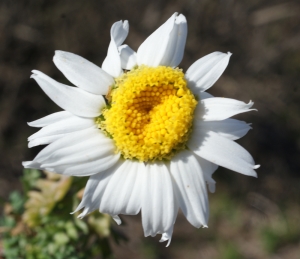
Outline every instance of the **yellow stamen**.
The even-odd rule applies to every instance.
[[[194,96],[188,88],[182,71],[178,68],[174,69],[170,67],[159,66],[154,68],[145,66],[141,66],[125,74],[116,79],[116,86],[111,92],[111,107],[104,108],[102,119],[96,119],[97,125],[114,139],[118,152],[121,152],[125,159],[137,159],[140,161],[149,161],[166,159],[170,159],[179,150],[184,149],[192,124],[194,110],[197,104]]]

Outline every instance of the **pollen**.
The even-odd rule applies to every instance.
[[[136,159],[143,162],[166,159],[169,159],[180,150],[185,149],[185,144],[188,139],[191,129],[194,111],[197,102],[192,92],[188,89],[184,74],[181,69],[162,66],[154,67],[141,66],[122,75],[116,79],[116,84],[110,93],[110,103],[103,111],[101,119],[96,119],[97,126],[111,136],[115,142],[118,151],[122,154],[125,159]]]

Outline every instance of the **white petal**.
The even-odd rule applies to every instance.
[[[193,63],[187,71],[185,75],[188,82],[189,87],[193,93],[197,95],[211,87],[219,78],[227,67],[231,53],[215,52],[207,55]]]
[[[216,182],[215,181],[212,177],[212,174],[217,170],[218,166],[218,165],[212,163],[202,158],[197,155],[195,155],[195,156],[198,161],[202,171],[204,174],[204,178],[208,185],[209,189],[210,192],[213,193],[215,192],[215,186]]]
[[[181,61],[183,56],[184,50],[187,34],[187,23],[185,18],[181,13],[178,17],[176,12],[162,25],[154,32],[142,43],[137,52],[137,61],[138,65],[142,65],[142,64],[154,67],[159,66],[159,65],[176,67]]]
[[[100,95],[95,95],[84,91],[78,88],[72,87],[59,83],[46,75],[39,71],[33,70],[33,74],[31,77],[36,80],[36,81],[43,90],[50,98],[53,101],[59,106],[65,110],[70,112],[76,115],[86,117],[96,117],[101,114],[101,110],[105,105],[104,98]]]
[[[120,154],[115,154],[115,147],[114,142],[103,134],[99,129],[93,128],[89,128],[87,129],[67,134],[66,136],[52,143],[43,149],[27,167],[32,165],[39,164],[41,168],[58,173],[67,175],[86,176],[98,173],[107,169],[115,164],[119,160]]]
[[[163,242],[168,241],[167,245],[165,246],[168,247],[170,245],[172,237],[173,231],[173,227],[169,229],[168,232],[163,233],[161,238],[159,242]]]
[[[59,135],[54,135],[42,137],[37,138],[30,141],[29,140],[28,146],[29,148],[34,147],[40,145],[50,144],[51,143],[67,135],[65,134],[57,134]]]
[[[85,208],[83,212],[79,216],[79,217],[83,217],[87,214],[97,209],[99,210],[104,192],[113,174],[118,168],[122,163],[120,160],[116,165],[100,173],[94,175],[90,177],[86,185],[84,192],[83,199],[74,212],[74,213],[82,209],[83,208]],[[114,218],[117,219],[115,215],[114,214]]]
[[[213,98],[214,96],[206,92],[201,92],[200,95],[200,99],[203,100],[209,98]]]
[[[41,169],[41,163],[48,160],[53,153],[54,152],[67,146],[71,146],[82,141],[88,140],[88,139],[94,135],[96,131],[99,131],[96,127],[94,128],[90,128],[78,131],[68,134],[60,139],[55,141],[49,145],[44,148],[32,161],[23,162],[23,166],[26,168],[32,168]]]
[[[49,115],[42,118],[28,123],[29,126],[34,127],[44,127],[53,123],[55,123],[61,121],[62,121],[73,116],[73,114],[69,112],[65,111],[61,111]]]
[[[41,161],[41,167],[58,173],[68,175],[85,176],[92,175],[98,173],[107,169],[113,165],[119,160],[120,154],[115,154],[115,146],[112,140],[106,137],[103,138],[99,131],[99,134],[90,139],[58,150],[52,153],[45,161]]]
[[[197,106],[195,110],[195,117],[202,120],[209,121],[217,121],[226,119],[237,114],[238,114],[251,111],[256,109],[249,109],[253,106],[253,102],[251,101],[247,104],[243,102],[234,99],[214,97],[215,98],[208,98],[200,101]]]
[[[199,130],[203,129],[207,131],[213,131],[217,133],[222,136],[232,140],[236,140],[246,135],[247,133],[251,128],[248,124],[243,121],[238,120],[234,119],[224,119],[226,120],[218,121],[204,121],[194,120],[193,127],[198,129]]]
[[[40,165],[39,163],[32,161],[23,161],[22,164],[24,168],[28,168],[41,170]]]
[[[45,161],[56,151],[63,148],[72,146],[81,142],[89,140],[89,139],[94,137],[94,135],[100,130],[95,128],[90,128],[75,132],[67,134],[67,135],[59,140],[54,142],[47,146],[35,157],[34,161],[37,162],[41,162]]]
[[[98,157],[108,153],[113,153],[115,148],[114,144],[111,139],[105,137],[101,137],[101,135],[99,132],[99,136],[94,136],[81,142],[73,143],[70,145],[55,151],[48,157],[44,160],[39,160],[45,167],[49,167],[61,165],[75,164],[95,161]]]
[[[89,161],[85,163],[79,163],[71,165],[63,165],[52,168],[43,167],[45,170],[53,172],[60,173],[65,175],[76,176],[88,176],[93,175],[108,169],[110,168],[118,162],[120,158],[120,154],[107,154],[104,156],[100,157],[93,161]]]
[[[147,169],[143,176],[144,181],[142,191],[142,223],[144,231],[144,236],[154,236],[159,233],[161,234],[169,231],[173,226],[177,213],[178,209],[175,202],[171,178],[167,168],[162,162],[157,162],[155,163],[148,163],[146,167]]]
[[[198,228],[202,226],[206,226],[207,224],[209,212],[208,201],[206,186],[204,178],[204,173],[193,153],[187,150],[181,152],[171,159],[170,170],[172,177],[173,175],[175,193],[181,209],[189,222],[194,226]]]
[[[99,67],[91,62],[75,54],[67,52],[61,51],[55,51],[55,55],[53,60],[58,69],[63,73],[68,80],[76,86],[91,93],[95,94],[106,95],[110,86],[114,84],[113,78]]]
[[[100,208],[101,212],[110,214],[111,215],[123,214],[128,215],[136,215],[140,211],[141,205],[141,194],[143,186],[142,178],[142,174],[145,174],[145,167],[144,163],[126,160],[118,169],[114,174],[109,183],[105,191]]]
[[[73,115],[63,120],[56,122],[44,127],[34,134],[29,137],[28,140],[31,141],[35,139],[47,137],[55,135],[65,134],[68,133],[84,129],[94,126],[95,124],[93,119],[80,117]]]
[[[233,141],[223,137],[216,133],[211,131],[205,131],[204,129],[198,130],[195,128],[187,144],[189,148],[198,155],[203,158],[213,163],[224,167],[242,174],[257,177],[256,171],[252,170],[257,168],[254,163],[252,156],[242,147]]]
[[[113,220],[119,225],[121,225],[122,222],[119,216],[115,215],[112,215]]]
[[[160,65],[164,65],[173,67],[177,67],[180,63],[182,61],[187,35],[187,22],[185,17],[181,13],[180,15],[176,17],[175,22],[173,29],[170,34],[169,39],[168,45],[164,54],[163,58],[160,63]]]
[[[111,29],[111,37],[114,41],[118,47],[124,42],[128,35],[129,29],[129,24],[127,20],[126,20],[123,22],[121,21],[114,23]]]
[[[121,66],[123,69],[130,70],[135,66],[137,65],[137,60],[136,62],[137,56],[136,52],[131,49],[128,45],[123,45],[119,47],[120,56],[121,60]]]
[[[108,50],[107,56],[106,57],[102,64],[102,69],[108,73],[113,77],[116,78],[122,74],[121,62],[118,50],[116,44],[111,40]]]
[[[107,55],[102,65],[102,69],[108,73],[115,78],[119,76],[122,72],[120,55],[119,54],[118,47],[123,43],[127,36],[128,35],[129,27],[128,21],[121,21],[114,23],[111,29],[111,39],[108,50]]]

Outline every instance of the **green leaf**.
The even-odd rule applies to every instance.
[[[60,233],[56,233],[53,238],[56,244],[60,245],[64,245],[68,243],[70,239],[69,239],[68,235],[62,232],[58,232]]]
[[[17,214],[21,214],[23,212],[25,199],[18,191],[14,191],[10,193],[9,200],[13,209],[13,212]]]
[[[23,185],[24,192],[26,193],[31,189],[35,187],[35,184],[37,180],[41,177],[41,172],[39,170],[33,169],[24,169],[23,172],[23,176],[21,180],[21,181]]]

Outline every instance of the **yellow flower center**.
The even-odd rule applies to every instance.
[[[125,159],[135,159],[146,162],[156,160],[169,159],[180,150],[185,149],[185,144],[191,129],[194,110],[197,104],[194,96],[188,88],[181,69],[162,66],[156,67],[139,66],[138,68],[128,72],[116,79],[116,86],[107,97],[110,103],[103,111],[103,115],[96,119],[97,125],[111,136],[115,142],[118,151],[122,154]]]

